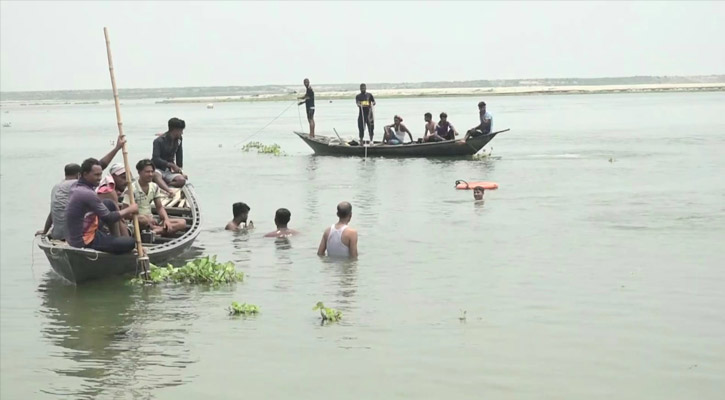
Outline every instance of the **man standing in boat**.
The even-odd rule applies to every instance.
[[[470,138],[488,134],[491,133],[493,128],[492,115],[486,111],[486,103],[482,101],[478,103],[480,124],[475,127],[470,129],[466,134],[464,140],[468,140]]]
[[[183,162],[183,146],[182,137],[186,122],[178,118],[171,118],[168,122],[168,131],[155,139],[153,145],[152,161],[162,176],[163,180],[171,186],[179,188],[184,186],[186,182],[187,176],[182,174]]]
[[[303,82],[306,88],[306,92],[304,96],[297,98],[304,101],[299,102],[298,106],[304,103],[306,107],[306,113],[309,125],[310,133],[310,137],[315,137],[315,120],[314,122],[315,105],[314,92],[310,85],[309,79],[305,78]]]
[[[375,99],[371,93],[366,92],[366,84],[360,84],[360,92],[356,97],[356,103],[359,109],[358,123],[360,142],[362,146],[363,141],[365,124],[367,125],[370,142],[373,142],[374,130],[374,125],[373,106],[375,106]]]

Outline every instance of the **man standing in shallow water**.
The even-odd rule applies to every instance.
[[[324,256],[326,252],[329,257],[348,257],[353,259],[357,258],[358,254],[357,241],[358,243],[358,235],[357,230],[347,227],[352,217],[352,207],[350,203],[345,201],[338,204],[337,209],[338,222],[325,230],[317,252],[318,256]]]
[[[288,228],[288,224],[291,218],[291,212],[285,208],[281,208],[276,211],[274,221],[277,228],[276,231],[270,232],[264,235],[268,237],[282,238],[298,234],[299,232]]]

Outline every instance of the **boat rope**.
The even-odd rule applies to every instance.
[[[297,111],[298,109],[298,116],[300,127],[301,132],[304,129],[302,123],[300,109],[298,104]]]
[[[460,183],[464,183],[466,184],[466,188],[469,188],[469,184],[466,181],[462,180],[456,180],[454,186],[458,186]]]
[[[49,251],[52,256],[58,256],[56,255],[58,254],[54,253],[55,245],[50,244],[52,245],[49,247]]]
[[[97,261],[99,257],[99,252],[97,251],[93,251],[94,255],[95,253],[95,258],[91,258],[87,256],[85,256],[88,260],[93,261]]]
[[[235,144],[235,146],[237,146],[249,140],[261,132],[270,125],[278,119],[293,105],[297,103],[297,99],[291,103],[279,114],[265,125],[261,128],[246,138],[242,140]]]
[[[34,237],[31,244],[31,272],[33,280],[33,281],[37,283],[35,276],[34,269],[34,252],[37,236],[34,236]]]

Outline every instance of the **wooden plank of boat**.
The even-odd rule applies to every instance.
[[[466,141],[462,140],[438,142],[418,143],[399,145],[393,145],[375,144],[367,147],[367,154],[365,154],[366,147],[350,145],[332,137],[317,135],[313,138],[303,132],[293,132],[299,137],[318,155],[374,157],[461,157],[474,155],[493,139],[497,135],[510,129],[479,136]]]
[[[53,270],[59,275],[68,281],[77,284],[93,280],[119,275],[136,273],[137,263],[135,252],[119,255],[115,255],[86,248],[74,248],[64,242],[52,241],[44,235],[40,240],[39,246],[45,253]],[[187,208],[183,209],[176,208],[176,212],[189,217],[191,221],[187,226],[187,230],[177,237],[171,238],[161,238],[153,243],[144,245],[151,263],[156,264],[162,264],[167,261],[180,256],[190,248],[201,231],[201,213],[192,184],[187,184],[182,190],[187,203]]]

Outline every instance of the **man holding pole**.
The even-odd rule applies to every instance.
[[[309,79],[305,78],[303,82],[306,89],[306,92],[304,96],[298,98],[298,100],[303,100],[298,103],[298,107],[300,105],[305,104],[306,108],[306,113],[309,124],[310,133],[310,137],[315,137],[315,123],[314,119],[315,107],[315,103],[314,92],[310,85]]]
[[[364,83],[360,85],[360,92],[356,97],[356,103],[359,109],[358,123],[360,143],[361,145],[363,144],[364,130],[365,125],[367,125],[370,142],[373,142],[374,130],[374,119],[372,107],[376,104],[373,95],[370,93],[366,92],[366,84]]]

